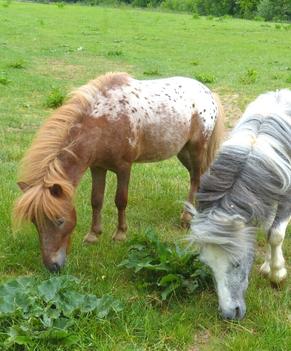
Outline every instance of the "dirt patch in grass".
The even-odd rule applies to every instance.
[[[231,130],[235,125],[242,115],[243,111],[241,110],[239,106],[240,100],[240,95],[236,93],[232,94],[228,94],[220,95],[224,109],[225,109],[225,126],[227,130]]]
[[[108,72],[128,72],[130,75],[133,70],[132,66],[123,62],[115,62],[111,59],[105,59],[101,57],[95,57],[89,56],[82,60],[82,65],[68,63],[64,60],[48,59],[42,59],[34,66],[33,70],[33,74],[37,73],[43,75],[49,75],[58,80],[64,80],[70,85],[74,86],[78,86],[84,84],[88,81]],[[80,81],[80,83],[76,82]]]
[[[41,60],[33,69],[34,75],[36,71],[37,72],[41,74],[47,75],[47,74],[51,75],[57,79],[64,79],[68,80],[73,79],[84,74],[84,67],[80,65],[67,63],[63,60],[47,59],[45,60]]]
[[[41,126],[38,125],[23,125],[25,126],[17,127],[9,127],[5,128],[5,131],[9,133],[18,133],[29,132],[29,133],[36,130]]]
[[[211,337],[210,333],[208,330],[204,329],[197,332],[194,337],[194,345],[191,346],[188,351],[202,351],[207,344],[209,344]]]

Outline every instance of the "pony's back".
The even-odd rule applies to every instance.
[[[226,142],[222,146],[220,153],[210,169],[211,170],[202,177],[200,190],[197,196],[201,210],[216,207],[230,213],[241,216],[247,221],[258,220],[269,215],[275,202],[282,196],[290,196],[291,188],[291,160],[290,156],[291,120],[291,91],[286,89],[281,91],[267,93],[260,96],[247,107],[246,111]]]

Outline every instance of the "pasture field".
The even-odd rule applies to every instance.
[[[25,275],[34,276],[41,280],[50,276],[41,263],[38,240],[34,228],[29,225],[13,237],[11,227],[11,207],[19,192],[16,183],[18,165],[35,132],[52,110],[46,106],[46,100],[53,89],[58,89],[65,94],[74,88],[107,71],[127,71],[136,77],[145,79],[177,75],[196,77],[209,82],[209,86],[221,95],[227,111],[226,126],[230,129],[248,102],[260,93],[277,88],[291,87],[291,25],[222,18],[194,18],[190,15],[145,11],[122,7],[117,9],[52,4],[46,5],[0,1],[0,281]],[[176,296],[161,304],[156,294],[135,285],[126,270],[118,267],[129,247],[129,242],[113,243],[110,238],[116,223],[116,210],[114,204],[115,176],[111,174],[108,180],[103,214],[104,232],[101,241],[95,246],[86,246],[81,242],[89,227],[91,218],[90,195],[90,178],[87,172],[78,189],[76,199],[78,222],[73,238],[71,251],[64,273],[81,278],[80,290],[101,296],[110,293],[124,303],[124,310],[110,319],[99,322],[86,317],[79,319],[77,326],[80,337],[78,345],[66,346],[40,343],[32,350],[137,351],[218,351],[222,350],[275,351],[291,350],[291,314],[290,279],[281,290],[272,289],[267,281],[257,273],[263,260],[264,244],[263,234],[259,233],[257,256],[250,279],[247,295],[248,312],[244,320],[240,322],[221,321],[217,312],[217,298],[213,290],[207,290],[187,298]],[[179,226],[180,202],[186,197],[188,186],[187,172],[175,158],[161,163],[134,166],[131,179],[128,210],[129,239],[139,235],[149,227],[154,228],[162,240],[179,241],[186,234]],[[284,247],[286,262],[291,262],[290,229]],[[0,329],[0,350],[4,349],[2,338]]]

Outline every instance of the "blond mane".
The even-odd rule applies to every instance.
[[[19,227],[23,221],[34,220],[40,225],[44,224],[45,217],[53,221],[61,217],[65,217],[68,212],[72,207],[74,188],[72,184],[65,173],[60,160],[58,157],[62,152],[69,152],[71,155],[76,156],[71,149],[74,142],[70,136],[70,130],[77,124],[82,122],[83,118],[91,113],[93,104],[96,100],[97,93],[105,95],[107,90],[116,86],[127,83],[128,75],[125,73],[108,73],[99,77],[74,91],[70,94],[70,98],[65,104],[55,111],[39,130],[31,146],[22,160],[20,166],[19,174],[18,178],[20,182],[27,184],[27,188],[23,194],[15,203],[13,214],[13,220],[16,227]],[[51,194],[50,189],[55,184],[61,185],[62,190],[62,197],[56,197]]]

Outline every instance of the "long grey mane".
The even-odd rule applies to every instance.
[[[203,243],[213,243],[221,244],[226,250],[235,255],[243,243],[249,247],[253,240],[254,225],[266,221],[274,210],[274,205],[283,197],[291,197],[291,91],[286,89],[261,95],[249,106],[228,140],[224,143],[218,156],[208,172],[202,177],[200,189],[197,195],[198,205],[198,213],[193,219],[191,226],[191,239]]]

